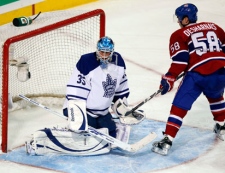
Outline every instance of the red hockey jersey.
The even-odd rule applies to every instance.
[[[201,74],[206,75],[210,74],[221,68],[225,66],[225,34],[224,30],[217,25],[213,23],[207,22],[203,22],[201,23],[191,24],[174,32],[171,36],[169,45],[170,55],[172,62],[171,66],[168,72],[172,75],[176,77],[183,71],[195,71]]]

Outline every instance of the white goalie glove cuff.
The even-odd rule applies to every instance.
[[[20,64],[16,67],[18,68],[17,75],[17,79],[21,82],[26,82],[29,78],[30,80],[31,75],[29,71],[29,64],[25,63],[21,64]]]
[[[86,111],[86,101],[82,100],[69,100],[68,103],[68,127],[70,130],[78,132],[87,131],[88,127]]]
[[[131,110],[128,106],[126,97],[124,97],[122,101],[122,99],[118,99],[112,106],[113,107],[111,107],[113,111],[117,117],[124,117],[127,112]]]
[[[146,115],[145,115],[144,111],[140,110],[135,110],[137,111],[132,112],[126,116],[122,117],[120,117],[120,122],[123,124],[129,125],[133,125],[137,124],[141,122],[145,119]]]
[[[123,100],[119,99],[112,105],[112,109],[116,116],[119,117],[121,123],[123,124],[132,125],[137,124],[143,121],[145,118],[146,117],[144,111],[140,110],[136,110],[133,112],[131,112],[127,115],[128,112],[131,111],[132,108],[128,107],[127,100],[124,96]]]

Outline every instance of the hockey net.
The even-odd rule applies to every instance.
[[[82,54],[96,51],[96,44],[99,38],[105,35],[105,14],[103,10],[99,9],[91,11],[78,11],[69,9],[71,10],[66,10],[42,13],[35,19],[31,25],[20,27],[16,27],[11,23],[1,26],[0,26],[1,62],[0,68],[2,72],[1,79],[1,113],[0,117],[1,129],[1,146],[2,152],[6,152],[9,150],[8,145],[8,123],[9,125],[8,116],[9,112],[22,108],[29,103],[21,100],[17,95],[22,94],[30,98],[46,98],[44,97],[65,98],[66,84],[78,60]],[[30,79],[24,82],[19,81],[17,77],[18,67],[10,65],[10,61],[16,60],[22,57],[26,57],[31,75]],[[8,106],[9,94],[13,101],[13,108],[10,110]]]

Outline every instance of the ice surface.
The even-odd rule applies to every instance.
[[[105,155],[93,157],[86,157],[78,158],[72,163],[67,161],[71,157],[55,157],[49,158],[37,157],[33,158],[27,157],[27,164],[34,159],[41,162],[45,160],[55,169],[41,165],[44,163],[31,166],[24,164],[13,163],[18,159],[24,155],[23,150],[19,148],[6,156],[2,155],[0,161],[0,172],[5,172],[16,173],[21,172],[25,173],[68,172],[81,172],[81,166],[86,166],[82,172],[90,172],[100,173],[104,170],[106,172],[115,172],[121,169],[123,173],[130,172],[134,173],[145,172],[176,173],[180,172],[185,173],[225,173],[225,165],[223,159],[225,151],[225,143],[216,139],[212,131],[214,123],[209,108],[207,101],[202,94],[194,104],[191,111],[188,113],[183,122],[183,126],[173,144],[170,155],[166,156],[161,156],[150,152],[150,145],[148,146],[139,153],[132,155],[116,150],[110,154],[110,157]],[[157,91],[160,79],[160,75],[166,72],[169,67],[171,61],[169,57],[168,46],[169,38],[172,32],[179,28],[178,24],[173,22],[174,9],[187,1],[181,0],[160,1],[150,0],[99,0],[99,1],[74,8],[77,9],[89,9],[91,10],[100,8],[104,10],[106,14],[106,35],[110,36],[115,42],[115,50],[119,52],[124,57],[127,67],[127,73],[131,92],[129,102],[132,105],[136,105],[156,91]],[[142,106],[150,120],[149,130],[154,130],[158,135],[158,139],[162,137],[161,133],[164,129],[169,112],[172,100],[179,82],[176,82],[174,90],[165,95],[154,98]],[[15,131],[18,124],[26,129],[24,136],[28,138],[30,134],[34,131],[47,126],[52,126],[56,124],[64,124],[61,119],[44,111],[39,108],[28,108],[16,113],[25,120],[14,121]],[[187,2],[195,3],[199,10],[198,16],[200,21],[213,21],[225,29],[224,16],[225,6],[224,1],[220,0],[191,0]],[[18,147],[17,142],[23,142],[22,139],[15,138],[14,145]],[[59,159],[63,169],[57,169],[60,165],[54,166]],[[136,136],[141,130],[136,131],[133,127],[132,135]],[[79,167],[74,168],[76,161],[79,162]],[[3,158],[7,157],[9,161],[4,161]],[[147,120],[143,126],[148,125]],[[35,124],[30,125],[31,120]],[[10,134],[16,137],[16,134]],[[57,110],[61,111],[59,107]]]

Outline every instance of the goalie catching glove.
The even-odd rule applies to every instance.
[[[128,106],[126,97],[124,97],[122,101],[122,99],[118,99],[112,106],[112,109],[116,116],[119,117],[121,123],[129,125],[136,124],[137,124],[144,120],[145,118],[145,114],[144,112],[140,110],[136,110],[132,112],[131,111],[132,108],[131,108]]]

